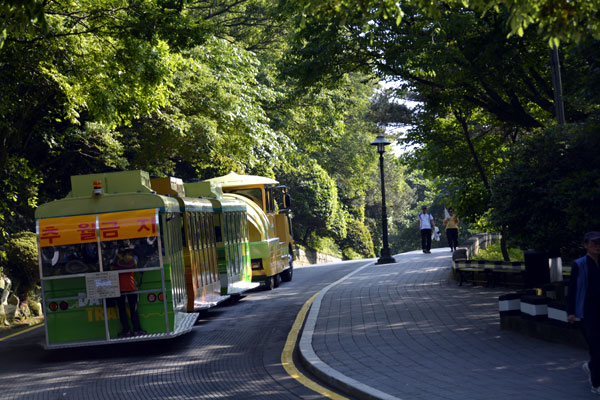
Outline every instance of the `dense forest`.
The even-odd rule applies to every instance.
[[[334,0],[323,1],[247,0],[129,0],[29,1],[0,0],[0,248],[21,231],[34,231],[33,213],[37,205],[67,195],[70,175],[140,168],[158,176],[176,176],[185,180],[209,178],[231,172],[271,176],[290,187],[293,199],[295,237],[300,244],[352,258],[372,257],[381,246],[381,201],[377,151],[370,144],[381,131],[394,143],[385,154],[387,205],[392,253],[419,248],[416,217],[421,205],[427,203],[439,224],[445,207],[452,205],[463,222],[462,236],[473,230],[498,231],[515,246],[567,253],[577,248],[583,231],[600,228],[600,120],[599,5],[594,1],[414,1]],[[558,48],[566,124],[560,126],[556,119],[551,47]]]

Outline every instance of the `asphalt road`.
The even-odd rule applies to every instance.
[[[323,396],[306,388],[288,375],[281,365],[281,355],[287,336],[300,308],[314,293],[366,263],[363,261],[295,268],[293,281],[284,283],[273,291],[255,290],[242,297],[239,301],[230,301],[203,313],[190,334],[170,340],[45,351],[41,346],[43,339],[43,329],[38,329],[0,342],[0,399],[7,399],[285,399],[319,399]]]

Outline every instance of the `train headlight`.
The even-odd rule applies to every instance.
[[[159,293],[158,297],[159,301],[162,301],[160,302],[164,301],[164,296],[162,292],[160,293]]]
[[[149,295],[148,293],[147,300],[152,303],[156,301],[156,297],[157,297],[155,294],[151,293]]]
[[[51,302],[49,305],[50,310],[53,311],[57,311],[58,309],[58,304],[55,302]]]
[[[67,310],[68,308],[69,307],[67,302],[66,301],[62,301],[60,304],[60,309],[63,310]]]

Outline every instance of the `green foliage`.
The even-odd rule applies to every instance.
[[[0,238],[5,237],[10,233],[22,228],[21,224],[26,220],[27,211],[37,206],[38,194],[38,186],[42,179],[34,167],[31,167],[29,162],[24,158],[9,156],[4,164],[4,168],[0,172],[0,191],[1,195],[0,200]]]
[[[124,142],[129,151],[132,167],[148,170],[159,175],[174,174],[186,179],[199,177],[201,171],[209,171],[212,176],[232,171],[251,171],[256,169],[259,163],[267,163],[278,155],[286,142],[285,137],[278,137],[269,125],[269,120],[264,105],[276,100],[276,92],[258,82],[259,64],[256,56],[227,41],[211,38],[201,47],[196,47],[184,53],[187,61],[175,72],[170,100],[171,105],[160,110],[151,116],[134,121],[131,128],[123,128]],[[162,152],[155,152],[156,148],[162,148]]]
[[[490,243],[486,249],[480,249],[477,255],[471,258],[474,260],[485,260],[500,261],[504,260],[500,246],[500,242],[494,242]],[[509,256],[511,261],[524,261],[524,253],[522,249],[514,248],[508,247]]]
[[[294,211],[294,228],[305,245],[312,233],[339,239],[343,239],[346,235],[346,221],[345,214],[338,200],[336,184],[329,174],[313,160],[306,160],[304,164],[300,164],[293,170],[287,172],[279,177],[280,182],[288,186],[293,195],[292,199]]]
[[[21,300],[25,300],[30,296],[32,291],[39,285],[40,278],[39,274],[38,253],[36,234],[32,232],[20,232],[10,236],[4,246],[6,253],[6,270],[5,272],[12,281],[17,295]]]
[[[511,155],[512,162],[494,181],[494,190],[492,198],[492,220],[497,224],[506,225],[510,240],[517,246],[526,249],[530,248],[554,252],[559,249],[568,252],[579,248],[583,233],[590,230],[597,230],[600,225],[600,168],[600,156],[597,150],[600,146],[599,123],[595,120],[582,125],[571,125],[564,128],[548,129],[519,143]]]
[[[36,24],[40,25],[45,32],[47,25],[44,13],[44,1],[38,0],[0,0],[0,49],[3,46],[8,36],[13,34],[22,32],[27,30],[31,25]]]
[[[375,256],[372,237],[369,231],[362,221],[352,218],[348,218],[346,222],[347,226],[347,236],[340,242],[340,246],[344,259],[370,258]]]
[[[6,253],[4,250],[0,250],[0,275],[4,273],[4,266],[6,263],[7,258],[6,257]]]
[[[476,12],[478,17],[504,8],[509,12],[505,23],[511,35],[523,36],[527,28],[531,27],[540,32],[549,44],[557,45],[562,41],[578,41],[590,35],[600,40],[600,5],[597,1],[581,0],[530,0],[526,1],[504,0],[447,0],[442,2],[427,0],[411,0],[400,2],[389,0],[384,1],[368,0],[302,0],[294,1],[302,11],[302,22],[322,16],[338,19],[343,22],[353,21],[368,33],[373,26],[367,22],[377,19],[389,20],[398,25],[405,17],[406,8],[414,7],[421,13],[432,17],[436,20],[445,15],[451,7],[467,7]],[[357,19],[356,14],[362,15],[363,19]]]
[[[337,258],[341,258],[342,256],[341,252],[335,240],[329,237],[312,234],[309,238],[307,242],[308,247],[320,253],[332,256]]]

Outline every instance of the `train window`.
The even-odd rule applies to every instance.
[[[199,238],[199,257],[200,270],[203,282],[206,284],[211,281],[207,278],[206,270],[207,266],[206,262],[205,235],[205,225],[203,216],[204,212],[199,212],[197,215],[198,228]]]
[[[92,243],[87,243],[59,246],[41,247],[41,251],[40,255],[42,266],[42,273],[44,277],[77,274],[93,272],[99,272],[98,244],[94,242]]]
[[[100,271],[100,264],[104,270],[147,268],[160,267],[159,252],[154,210],[135,210],[126,212],[80,215],[68,217],[41,219],[38,223],[40,250],[40,260],[42,277],[58,276],[91,273]]]
[[[226,253],[226,257],[228,268],[231,268],[232,259],[231,248],[231,236],[230,221],[231,215],[230,217],[230,212],[223,212],[224,220],[224,224],[223,222],[224,230],[225,247]]]
[[[199,248],[199,231],[198,233],[199,228],[197,219],[198,215],[195,211],[193,214],[192,222],[193,220],[193,241],[194,245],[193,248],[196,252]]]
[[[223,241],[221,229],[221,219],[219,214],[214,214],[214,226],[215,240],[217,243]]]
[[[206,219],[208,227],[210,252],[209,250],[209,259],[211,267],[211,271],[213,271],[215,281],[219,281],[219,275],[217,262],[216,247],[215,231],[214,226],[214,221],[212,218],[212,216],[207,214]]]
[[[205,223],[203,216],[205,212],[199,212],[197,215],[198,226],[199,240],[199,261],[201,265],[201,270],[203,282],[207,284],[212,281],[210,280],[207,274],[206,246],[206,242]]]
[[[162,222],[160,226],[161,235],[162,239],[163,253],[167,259],[166,263],[170,263],[171,267],[171,276],[173,284],[173,288],[174,300],[177,305],[181,305],[185,297],[185,285],[184,264],[181,250],[183,245],[180,233],[182,228],[181,215],[177,213],[170,213],[162,214]]]
[[[180,235],[178,233],[181,228],[181,214],[172,213],[172,217],[170,220],[170,229],[172,240],[171,247],[172,267],[172,276],[177,283],[176,288],[176,304],[180,305],[184,302],[185,296],[185,274],[184,263],[182,253],[182,244]]]
[[[249,198],[262,208],[263,210],[267,210],[266,209],[264,202],[265,200],[263,196],[263,190],[260,188],[254,188],[252,189],[240,189],[232,191],[232,193],[242,195]]]
[[[153,237],[110,241],[103,241],[101,244],[101,251],[104,270],[139,269],[155,268],[160,266],[158,243],[157,236]]]

